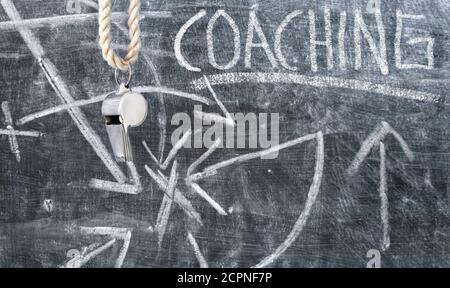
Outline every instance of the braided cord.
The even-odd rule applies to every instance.
[[[122,58],[115,53],[111,46],[112,39],[111,34],[111,19],[112,7],[111,0],[99,0],[99,43],[101,47],[103,57],[109,65],[116,69],[124,70],[128,70],[133,63],[138,59],[139,52],[141,48],[140,37],[139,20],[140,0],[130,0],[128,12],[129,17],[128,22],[129,34],[130,42],[128,46],[128,50],[125,58]]]

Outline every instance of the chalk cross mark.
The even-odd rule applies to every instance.
[[[14,129],[13,124],[13,120],[11,112],[9,107],[9,103],[5,100],[1,105],[2,110],[5,118],[6,129],[0,129],[0,134],[7,135],[9,139],[10,147],[11,151],[15,156],[17,162],[20,163],[21,157],[17,136],[38,137],[42,136],[42,133],[34,131],[18,131]]]

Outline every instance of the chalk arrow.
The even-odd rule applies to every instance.
[[[402,149],[407,157],[409,161],[413,161],[414,157],[413,153],[404,139],[400,135],[400,134],[393,129],[388,123],[383,121],[368,137],[362,144],[360,149],[354,159],[347,171],[350,176],[354,176],[358,172],[359,168],[362,163],[366,158],[372,149],[377,146],[389,135],[393,135],[394,137],[399,143]]]
[[[389,205],[387,194],[388,192],[387,185],[386,152],[385,144],[382,141],[390,134],[394,136],[394,137],[400,144],[409,161],[413,161],[414,157],[413,153],[403,138],[386,122],[382,122],[369,136],[362,144],[360,149],[347,171],[349,175],[354,176],[358,171],[360,166],[374,147],[379,145],[380,161],[380,181],[378,189],[380,198],[380,213],[383,230],[382,250],[385,251],[390,248]]]
[[[92,188],[105,191],[121,193],[130,194],[136,195],[142,192],[143,188],[140,181],[140,177],[135,166],[133,162],[127,162],[128,167],[131,175],[131,184],[115,182],[113,181],[108,181],[97,179],[91,179],[89,183],[89,187]]]
[[[111,238],[108,242],[93,250],[88,252],[84,251],[81,253],[75,253],[72,259],[67,262],[64,266],[66,268],[80,268],[91,260],[111,247],[118,241],[122,241],[123,243],[118,256],[115,262],[114,268],[121,268],[122,266],[128,250],[131,238],[131,229],[126,228],[106,227],[80,227],[80,232],[85,235],[104,236],[108,236]]]
[[[226,116],[224,117],[217,115],[219,114],[210,113],[206,113],[202,111],[199,111],[195,110],[194,113],[194,117],[202,119],[209,123],[213,122],[218,123],[224,124],[231,127],[235,127],[235,122],[233,118],[228,111],[220,99],[219,99],[207,77],[203,74],[203,79],[204,83],[209,91],[213,97],[215,101],[224,114]]]

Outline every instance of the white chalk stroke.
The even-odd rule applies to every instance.
[[[192,234],[190,233],[192,232],[188,232],[188,240],[189,242],[192,246],[196,257],[199,263],[201,269],[202,268],[208,268],[209,266],[206,260],[202,254],[196,240]]]
[[[172,200],[190,217],[197,221],[201,225],[203,224],[201,218],[200,214],[194,209],[190,201],[186,198],[184,196],[179,189],[175,189],[174,194]],[[155,173],[151,168],[145,165],[145,169],[150,176],[164,193],[167,195],[166,192],[168,189],[169,181],[159,173]]]
[[[209,91],[213,97],[215,101],[224,114],[225,118],[214,114],[206,113],[205,113],[201,111],[194,111],[194,116],[199,117],[197,118],[203,119],[210,123],[212,122],[210,121],[214,121],[217,123],[223,123],[231,127],[233,127],[236,125],[234,120],[222,102],[218,97],[211,85],[208,79],[204,74],[203,76],[204,82]]]
[[[300,234],[306,224],[311,212],[311,210],[317,198],[322,180],[324,164],[324,141],[322,132],[317,132],[319,133],[315,134],[317,143],[315,171],[312,183],[310,187],[305,205],[300,215],[293,228],[285,240],[273,253],[266,257],[252,268],[262,268],[268,266],[281,256],[292,244],[297,238]]]
[[[441,101],[442,96],[436,94],[403,88],[395,87],[384,84],[379,84],[366,81],[324,76],[308,76],[299,74],[285,73],[242,72],[240,73],[226,73],[207,76],[212,86],[219,85],[245,83],[273,83],[294,84],[322,88],[337,88],[362,91],[377,94],[424,102],[437,103]],[[192,86],[198,90],[206,89],[207,85],[202,77],[191,82]]]
[[[354,176],[358,171],[361,165],[374,147],[379,146],[380,162],[380,168],[379,172],[380,176],[379,188],[378,186],[380,201],[380,214],[383,232],[382,241],[382,250],[385,251],[390,248],[390,235],[389,212],[387,177],[386,158],[386,149],[383,140],[389,135],[393,135],[396,140],[398,141],[409,161],[413,161],[414,157],[413,153],[404,139],[386,122],[382,122],[368,137],[362,144],[360,149],[351,164],[347,171],[350,176]]]
[[[151,150],[147,144],[145,140],[144,141],[143,139],[142,144],[149,155],[153,162],[159,166],[161,165],[160,161],[158,160]]]
[[[231,165],[240,163],[248,161],[254,159],[263,157],[284,149],[312,140],[317,138],[317,134],[311,134],[283,143],[261,151],[250,153],[242,155],[223,161],[207,167],[201,172],[193,174],[187,177],[187,181],[194,182],[204,178],[212,176],[217,174],[217,170],[222,169]]]
[[[66,268],[80,268],[91,260],[111,247],[118,241],[122,241],[123,243],[118,256],[113,267],[117,268],[121,268],[129,248],[130,243],[132,234],[132,230],[127,228],[105,227],[80,227],[80,232],[86,235],[103,236],[107,236],[111,238],[107,243],[86,254],[84,253],[77,254],[63,266]]]
[[[132,184],[124,183],[120,183],[116,182],[97,179],[94,178],[90,180],[89,185],[90,188],[111,192],[113,192],[136,195],[142,192],[143,188],[141,184],[140,177],[135,166],[133,162],[126,162],[131,177],[129,181]]]
[[[186,142],[190,140],[190,137],[193,131],[189,130],[187,131],[186,131],[180,139],[180,140],[175,143],[175,144],[169,152],[166,158],[166,159],[161,166],[162,171],[163,170],[167,169],[167,168],[173,159],[175,159],[176,156],[179,151],[184,145]]]
[[[190,183],[189,185],[196,194],[197,194],[207,201],[220,215],[224,216],[228,215],[225,210],[221,207],[222,206],[215,201],[215,200],[210,197],[208,193],[201,188],[197,183]]]
[[[352,176],[356,174],[360,166],[372,149],[373,147],[378,146],[381,141],[383,141],[386,136],[391,135],[398,141],[404,152],[410,161],[413,161],[414,157],[413,153],[406,142],[400,134],[393,129],[389,123],[383,121],[380,125],[378,125],[374,131],[366,138],[362,144],[360,149],[356,155],[350,166],[347,170],[348,174]]]
[[[6,129],[0,129],[0,135],[7,135],[9,140],[11,152],[15,155],[16,161],[19,163],[21,160],[21,156],[17,136],[39,137],[43,135],[42,133],[34,131],[18,131],[14,129],[13,124],[13,120],[11,112],[9,106],[9,102],[5,101],[1,103],[1,108],[3,112],[5,121]]]
[[[208,150],[203,154],[188,167],[187,172],[187,179],[189,179],[189,177],[196,169],[196,168],[204,162],[219,146],[222,142],[221,138],[218,138]]]
[[[158,246],[161,248],[162,241],[165,233],[171,211],[176,187],[178,179],[178,173],[177,169],[178,165],[176,160],[174,160],[168,182],[166,193],[163,198],[162,202],[157,218],[156,222],[155,229],[158,233]]]
[[[217,174],[217,170],[239,163],[262,157],[281,150],[313,140],[317,140],[316,159],[315,171],[312,183],[310,187],[305,205],[296,223],[284,242],[271,254],[254,266],[256,268],[260,268],[268,266],[281,256],[292,244],[300,234],[306,224],[311,212],[312,207],[316,201],[319,192],[322,179],[324,164],[324,141],[322,132],[307,135],[261,151],[242,155],[217,163],[206,168],[202,172],[191,175],[189,174],[213,152],[220,139],[204,154],[188,168],[188,174],[186,178],[186,183],[192,187],[195,191],[212,205],[220,215],[227,215],[224,209],[216,202],[195,182],[201,179]],[[201,255],[193,245],[200,263]],[[192,236],[191,240],[195,240]]]
[[[113,91],[88,99],[73,101],[69,103],[53,107],[25,116],[18,120],[16,124],[20,126],[37,119],[56,113],[74,108],[92,104],[100,102],[104,100]],[[195,94],[189,93],[184,92],[170,88],[159,86],[138,86],[131,89],[135,92],[142,93],[157,93],[180,97],[183,98],[208,105],[212,105],[214,102],[204,97]]]

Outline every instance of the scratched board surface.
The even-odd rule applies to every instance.
[[[0,100],[2,105],[0,127],[0,267],[411,267],[450,267],[449,123],[450,31],[450,3],[446,0],[397,0],[181,1],[142,1],[140,26],[142,47],[138,61],[133,66],[132,88],[146,96],[150,111],[144,125],[128,130],[134,154],[134,163],[115,162],[101,113],[102,98],[117,89],[112,68],[103,60],[98,42],[97,1],[0,0]],[[259,135],[266,129],[279,141],[268,146],[220,147],[220,137],[214,138],[216,146],[196,148],[179,147],[171,140],[178,126],[172,121],[177,113],[186,113],[193,122],[199,116],[192,111],[200,106],[204,117],[212,115],[229,126],[231,114],[278,115],[279,122],[260,126]],[[127,1],[113,1],[112,47],[123,56],[127,46]],[[210,127],[205,125],[180,140],[190,142],[196,135],[204,136]],[[240,137],[227,137],[231,144]],[[240,138],[251,138],[250,130]]]

